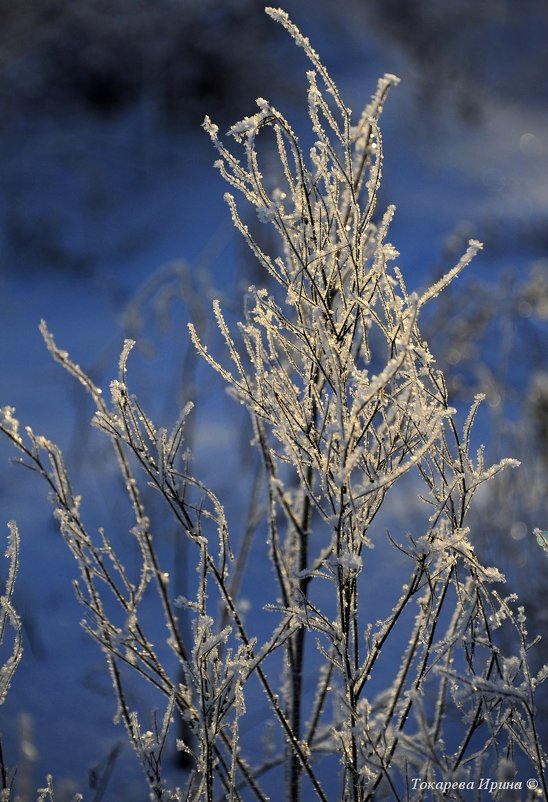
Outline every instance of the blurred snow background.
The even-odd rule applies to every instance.
[[[229,223],[209,141],[199,127],[206,112],[223,128],[254,110],[254,98],[265,95],[304,132],[304,56],[253,0],[3,0],[0,38],[0,406],[15,405],[20,421],[62,444],[95,520],[123,533],[125,523],[102,443],[86,426],[92,412],[82,392],[49,358],[37,330],[44,317],[60,345],[106,389],[115,372],[124,336],[137,338],[140,347],[130,362],[130,377],[145,406],[169,425],[184,398],[198,399],[193,432],[198,468],[214,485],[236,519],[246,503],[250,462],[246,426],[211,373],[196,365],[188,349],[186,323],[191,317],[206,330],[209,298],[221,294],[225,306],[237,316],[245,287],[263,280]],[[390,237],[402,255],[399,262],[412,290],[453,265],[470,236],[483,240],[486,249],[425,322],[433,350],[449,376],[455,402],[465,403],[480,389],[489,393],[481,433],[490,443],[488,454],[518,456],[524,464],[485,496],[477,531],[478,548],[503,567],[525,599],[534,627],[548,630],[542,599],[546,592],[545,559],[534,543],[532,527],[547,528],[548,406],[548,8],[543,0],[384,0],[295,2],[283,6],[313,43],[356,114],[372,94],[378,75],[394,71],[403,81],[389,98],[382,121],[385,157],[382,203],[395,202],[398,210]],[[76,570],[58,537],[41,483],[8,463],[10,448],[0,441],[0,524],[17,519],[23,544],[16,604],[25,624],[25,654],[0,715],[9,764],[19,763],[21,782],[34,789],[50,770],[56,778],[61,802],[76,788],[92,799],[145,799],[138,767],[126,747],[120,758],[113,750],[124,734],[112,725],[114,706],[101,655],[77,625],[81,615],[70,585]],[[104,795],[95,781],[114,753],[116,760]],[[393,515],[409,528],[409,508],[404,504]]]

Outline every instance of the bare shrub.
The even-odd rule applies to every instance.
[[[243,221],[233,195],[225,195],[234,223],[273,282],[273,291],[252,287],[247,295],[244,318],[237,328],[228,326],[218,301],[212,309],[226,346],[225,357],[214,357],[191,325],[193,345],[248,410],[263,468],[264,488],[252,526],[239,521],[231,538],[222,500],[193,473],[185,444],[185,425],[192,408],[187,404],[171,432],[153,422],[128,386],[127,365],[133,341],[126,341],[109,403],[87,374],[60,349],[43,323],[42,332],[52,354],[85,388],[97,406],[93,423],[112,443],[133,515],[128,552],[136,546],[140,556],[137,568],[112,543],[106,531],[91,532],[58,446],[27,428],[23,437],[10,407],[3,408],[2,430],[49,486],[61,532],[79,567],[78,596],[86,612],[85,627],[104,651],[118,705],[118,715],[142,765],[152,800],[268,799],[273,783],[285,785],[285,798],[368,800],[463,799],[486,776],[506,790],[522,788],[521,776],[535,776],[546,793],[543,750],[536,729],[535,691],[546,672],[532,677],[528,665],[529,638],[523,611],[501,590],[503,575],[478,560],[466,519],[476,490],[515,460],[486,465],[482,448],[472,453],[472,428],[481,397],[477,397],[461,427],[450,404],[445,381],[419,328],[421,311],[464,269],[481,246],[473,240],[457,265],[423,294],[409,294],[387,235],[394,208],[375,214],[383,158],[378,120],[394,76],[386,75],[356,122],[314,50],[281,10],[266,9],[291,34],[310,60],[308,99],[314,143],[307,157],[287,119],[266,100],[258,99],[258,112],[233,126],[229,133],[244,153],[241,160],[218,138],[218,128],[207,118],[204,125],[218,151],[220,172],[279,236],[281,253],[265,254]],[[185,598],[174,598],[173,583],[158,555],[159,532],[144,503],[144,486],[153,486],[194,552],[195,582]],[[128,670],[153,686],[164,699],[164,713],[149,730],[130,706],[125,689]],[[183,787],[176,787],[164,772],[166,745],[175,714],[183,718],[190,736],[177,744],[193,761]],[[246,706],[258,699],[259,687],[268,703],[268,737],[262,758],[246,734]],[[273,130],[280,160],[280,182],[268,188],[259,162],[258,137],[265,128]],[[404,576],[373,597],[370,550],[383,548]],[[272,572],[259,591],[245,558],[253,532],[265,541]],[[401,492],[408,492],[410,531],[389,532],[385,539],[378,524]],[[153,597],[162,610],[169,653],[157,640],[160,625],[142,614]],[[244,611],[243,597],[265,599],[272,629],[263,637],[264,610]],[[193,620],[191,642],[180,633],[180,609]],[[498,638],[510,632],[515,652],[506,654]],[[414,514],[419,498],[423,516]]]

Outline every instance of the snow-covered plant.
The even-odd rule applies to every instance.
[[[6,553],[9,563],[9,568],[2,595],[0,597],[0,647],[4,647],[4,642],[8,632],[12,631],[14,637],[12,649],[7,649],[7,655],[2,649],[0,672],[0,705],[4,702],[13,675],[22,655],[22,629],[20,619],[13,605],[13,596],[19,560],[19,534],[15,522],[9,522],[9,528],[8,543]]]
[[[9,566],[0,601],[0,705],[4,702],[12,679],[23,652],[22,623],[13,603],[15,584],[19,566],[20,536],[15,522],[10,521],[8,525],[9,531],[5,556],[7,557]],[[21,802],[21,796],[14,796],[14,788],[17,771],[9,768],[2,742],[2,735],[0,731],[0,802]],[[48,775],[46,788],[37,789],[36,802],[55,802],[55,797],[52,777]],[[12,413],[8,407],[1,410],[5,424],[9,422]],[[8,648],[3,645],[8,635],[8,631],[12,633],[13,643]],[[80,802],[83,798],[79,793],[73,797],[72,802]],[[12,434],[16,436],[16,429],[12,428]]]
[[[19,535],[18,530],[14,522],[10,522],[6,553],[9,563],[8,573],[3,587],[0,587],[1,594],[0,599],[0,705],[4,702],[14,673],[22,655],[22,628],[20,619],[13,605],[13,596],[19,560]],[[2,734],[0,731],[0,802],[9,802],[13,779],[13,773],[9,772],[2,745]],[[13,644],[5,646],[5,639],[9,640],[8,632],[13,634]]]
[[[273,574],[256,579],[251,562],[244,573],[248,545],[244,522],[229,526],[221,499],[192,472],[184,441],[189,405],[170,432],[154,424],[128,386],[127,363],[133,342],[126,341],[109,403],[94,382],[55,343],[44,323],[41,329],[52,355],[83,384],[97,406],[93,424],[110,438],[132,509],[131,543],[139,548],[139,567],[134,570],[104,529],[96,536],[87,526],[59,447],[28,429],[22,438],[11,408],[4,408],[2,429],[50,486],[61,531],[81,570],[76,590],[86,610],[86,628],[104,650],[118,703],[118,714],[143,766],[153,800],[265,800],[284,783],[286,800],[466,799],[482,778],[493,777],[491,791],[522,787],[522,777],[532,777],[546,793],[545,757],[537,730],[535,691],[546,672],[532,677],[528,665],[529,640],[523,611],[496,589],[505,580],[496,568],[481,565],[466,518],[476,490],[514,460],[487,465],[482,447],[472,453],[472,427],[482,397],[478,396],[461,427],[450,404],[444,379],[419,328],[421,312],[468,264],[481,245],[473,240],[460,262],[430,289],[408,294],[395,249],[386,239],[394,207],[378,215],[376,205],[383,160],[378,120],[395,76],[383,76],[370,103],[355,122],[315,51],[281,10],[266,9],[290,33],[309,59],[308,106],[314,141],[306,154],[287,119],[267,101],[259,98],[257,113],[234,125],[229,133],[244,155],[239,157],[219,139],[217,127],[207,118],[204,125],[218,151],[221,175],[278,235],[280,252],[266,253],[240,214],[234,195],[225,195],[233,220],[265,271],[265,286],[248,290],[243,320],[236,329],[228,324],[218,301],[212,309],[226,346],[225,358],[212,355],[193,327],[189,329],[197,351],[224,379],[235,398],[247,408],[264,473],[264,489],[253,529],[268,553]],[[172,581],[159,557],[159,527],[145,506],[144,483],[154,487],[194,552],[195,585],[176,599]],[[125,690],[128,670],[153,685],[165,699],[163,721],[145,729]],[[178,787],[168,781],[162,766],[173,718],[182,718],[188,735],[177,743],[193,765]],[[268,184],[259,159],[259,136],[267,127],[273,131],[280,163],[279,180]],[[246,733],[247,709],[266,698],[264,754]],[[381,549],[398,580],[373,595],[372,549]],[[392,505],[409,493],[409,531],[384,531]],[[169,655],[157,642],[160,625],[142,614],[153,594],[162,608]],[[267,612],[244,611],[244,597],[265,599]],[[184,636],[178,615],[181,608],[192,621],[192,638]],[[507,642],[516,644],[513,655],[503,649]],[[426,514],[415,514],[418,498]],[[264,635],[265,613],[272,626]]]

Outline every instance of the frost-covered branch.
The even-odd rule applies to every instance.
[[[478,488],[518,462],[506,459],[488,466],[482,447],[473,451],[473,426],[481,399],[478,395],[462,427],[450,402],[446,382],[421,331],[421,311],[459,275],[481,246],[473,240],[456,266],[422,295],[409,292],[388,232],[395,208],[376,212],[383,160],[379,118],[395,76],[384,75],[366,109],[355,120],[315,50],[282,10],[266,11],[289,32],[308,59],[308,117],[315,142],[306,154],[291,123],[264,98],[257,101],[258,111],[231,127],[227,146],[210,118],[203,124],[219,155],[216,165],[229,185],[277,236],[277,244],[266,253],[232,193],[225,195],[232,220],[265,272],[261,286],[249,288],[240,323],[230,325],[218,299],[211,308],[224,348],[219,355],[190,323],[191,340],[202,359],[222,377],[234,399],[247,408],[262,469],[262,483],[254,486],[254,525],[229,524],[221,496],[194,473],[184,434],[192,405],[185,405],[173,427],[158,426],[130,390],[128,361],[133,342],[125,342],[109,400],[56,343],[44,324],[41,331],[52,354],[84,387],[95,404],[94,426],[111,442],[133,519],[125,545],[115,548],[108,529],[91,532],[59,447],[28,429],[22,435],[12,407],[3,408],[0,428],[18,450],[23,464],[40,474],[50,489],[60,530],[81,571],[76,591],[86,613],[85,627],[105,653],[118,705],[118,715],[144,769],[152,800],[268,799],[270,783],[284,784],[286,802],[334,798],[334,775],[339,774],[338,798],[353,802],[385,798],[420,801],[425,795],[410,780],[466,782],[485,766],[497,774],[527,767],[547,790],[534,694],[547,672],[531,675],[524,614],[493,588],[505,581],[497,567],[481,564],[468,518]],[[161,557],[161,526],[148,509],[147,488],[153,488],[179,537],[187,542],[196,571],[185,596],[178,596]],[[126,689],[128,672],[152,686],[163,701],[164,719],[146,728],[129,704]],[[169,785],[162,769],[169,730],[177,716],[187,729],[178,746],[191,761],[184,789]],[[261,756],[245,729],[248,707],[261,697],[271,739]],[[376,548],[401,579],[376,599],[369,550]],[[257,579],[248,560],[250,530],[261,531],[272,572]],[[409,530],[380,533],[393,501],[409,505]],[[279,169],[274,177],[263,167],[261,135],[267,127],[274,133]],[[260,583],[266,609],[245,615],[240,594],[256,595]],[[127,562],[127,546],[137,547],[138,565]],[[156,604],[155,626],[144,613],[147,604]],[[189,633],[181,632],[180,609],[190,622]],[[270,634],[265,636],[263,613],[272,619]],[[9,594],[2,608],[9,621]],[[424,514],[411,512],[419,499]]]

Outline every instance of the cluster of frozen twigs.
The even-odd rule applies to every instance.
[[[314,144],[306,157],[288,121],[265,100],[258,99],[258,112],[229,131],[245,155],[241,161],[219,140],[217,127],[208,119],[204,125],[220,155],[217,165],[228,182],[280,236],[280,255],[265,254],[241,217],[233,195],[225,195],[235,223],[268,275],[270,290],[251,288],[238,332],[230,329],[217,302],[213,311],[226,345],[226,358],[214,358],[191,326],[191,335],[198,352],[225,380],[236,399],[248,408],[264,472],[262,536],[271,560],[271,636],[258,640],[252,615],[242,616],[240,600],[245,591],[239,529],[231,539],[221,500],[192,473],[184,442],[187,407],[170,433],[154,424],[128,387],[126,366],[132,343],[128,340],[121,355],[119,378],[111,383],[111,402],[55,342],[44,324],[41,331],[53,356],[86,388],[96,405],[94,424],[111,440],[135,519],[128,537],[139,547],[140,569],[133,572],[104,532],[94,533],[86,526],[60,450],[45,437],[20,433],[12,408],[4,408],[1,428],[23,455],[22,462],[42,474],[52,493],[60,529],[81,570],[76,592],[86,610],[86,627],[105,653],[118,703],[118,714],[143,766],[153,800],[267,800],[274,775],[288,802],[304,799],[378,800],[465,799],[483,776],[518,795],[522,779],[531,775],[546,794],[545,757],[537,730],[534,690],[545,676],[530,676],[527,653],[531,646],[522,609],[498,592],[504,577],[477,559],[466,517],[476,490],[513,461],[486,466],[482,450],[471,453],[471,432],[480,396],[460,429],[443,378],[419,329],[420,312],[470,261],[480,245],[474,241],[456,267],[422,295],[408,294],[401,272],[393,263],[398,254],[385,239],[394,208],[374,216],[382,159],[378,119],[394,76],[383,77],[373,98],[356,124],[314,50],[281,10],[266,9],[291,34],[310,60],[308,99]],[[389,535],[389,542],[409,564],[406,582],[385,590],[392,597],[382,614],[368,593],[368,550],[379,545],[376,518],[411,472],[427,513],[418,531]],[[187,598],[175,598],[172,582],[158,555],[158,537],[143,501],[144,484],[154,486],[192,550],[197,572]],[[165,714],[153,731],[143,729],[124,692],[128,670],[155,686],[165,699]],[[272,740],[261,761],[249,759],[245,708],[258,683],[268,704]],[[168,731],[179,716],[189,736],[177,744],[188,756],[192,767],[177,789],[166,781],[162,769]],[[281,167],[279,185],[267,188],[258,159],[258,136],[267,127],[274,131]],[[150,633],[141,614],[153,590],[162,605],[167,642],[176,660],[167,663],[154,645],[161,623]],[[14,568],[2,604],[2,618],[15,624],[18,645],[1,678],[5,686],[20,654],[18,622],[10,603]],[[183,636],[178,618],[181,606],[192,620],[192,639]]]

